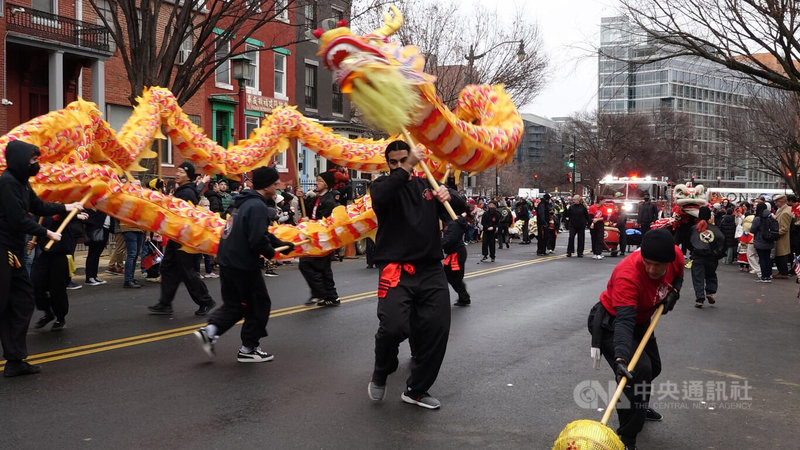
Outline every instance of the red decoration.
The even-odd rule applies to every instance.
[[[347,27],[348,25],[348,21],[343,19],[337,22],[337,27]]]
[[[317,38],[320,38],[324,32],[324,30],[320,28],[318,28],[313,31],[313,35]]]

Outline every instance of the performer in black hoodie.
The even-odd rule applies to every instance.
[[[171,239],[166,246],[161,264],[161,296],[157,304],[148,307],[151,314],[168,315],[173,313],[172,303],[180,283],[184,282],[192,300],[199,306],[194,315],[204,316],[214,307],[216,303],[209,294],[207,287],[200,277],[198,272],[195,268],[196,255],[180,250],[181,244]],[[195,177],[195,169],[192,163],[185,161],[179,165],[176,171],[175,180],[178,186],[173,196],[196,205],[198,201],[198,194],[196,185],[193,181]]]
[[[266,328],[271,308],[271,301],[260,268],[259,260],[261,256],[272,258],[275,254],[275,248],[287,246],[281,253],[290,254],[294,247],[292,243],[281,241],[268,232],[268,209],[266,200],[274,197],[280,185],[278,171],[271,167],[261,167],[253,170],[253,189],[243,191],[234,199],[232,212],[228,219],[220,241],[217,257],[220,267],[220,277],[223,305],[212,313],[206,326],[194,333],[210,358],[215,355],[214,348],[217,338],[244,317],[244,323],[241,330],[242,345],[237,356],[238,363],[271,361],[274,357],[260,348],[259,340],[268,335]]]
[[[23,263],[25,254],[25,234],[36,236],[39,240],[50,239],[58,242],[61,238],[61,234],[47,229],[36,222],[28,213],[44,216],[63,214],[74,209],[82,210],[83,206],[78,202],[66,205],[43,202],[31,188],[28,179],[38,173],[40,151],[36,146],[17,140],[8,143],[5,149],[6,169],[0,176],[0,246],[0,339],[3,349],[3,356],[6,360],[4,376],[9,377],[39,373],[41,368],[23,361],[27,356],[26,336],[34,308],[33,286]]]
[[[338,306],[340,302],[331,267],[331,259],[329,255],[318,257],[304,257],[299,260],[298,268],[311,289],[311,296],[307,304],[315,303],[322,306]],[[334,172],[324,172],[316,177],[315,196],[305,195],[302,189],[297,189],[297,195],[300,201],[305,201],[305,209],[309,219],[320,220],[330,216],[334,208],[340,205],[337,199],[338,193],[332,189],[334,182]]]
[[[441,403],[427,392],[435,381],[446,351],[450,322],[449,290],[442,265],[442,250],[439,217],[444,214],[443,202],[449,201],[456,214],[466,211],[465,201],[458,193],[443,186],[434,192],[426,180],[412,176],[414,168],[423,156],[420,148],[411,149],[404,141],[394,141],[386,147],[385,157],[391,173],[374,180],[371,189],[373,207],[378,220],[375,260],[381,270],[378,291],[378,316],[380,323],[375,339],[375,363],[372,378],[368,386],[369,397],[375,401],[384,399],[387,376],[397,370],[399,343],[408,338],[412,341],[414,357],[406,389],[400,397],[404,402],[431,409],[438,409]]]

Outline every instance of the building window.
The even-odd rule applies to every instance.
[[[177,58],[177,64],[180,65],[184,64],[188,59],[192,51],[193,45],[192,35],[190,34],[182,41]]]
[[[53,14],[57,11],[57,5],[55,0],[32,0],[32,9]]]
[[[275,0],[275,9],[276,19],[280,21],[288,23],[289,22],[288,7],[288,0]]]
[[[247,92],[258,94],[259,88],[259,61],[260,53],[257,46],[246,44],[246,55],[251,59],[249,64],[251,67],[250,73],[253,75],[252,79],[246,81]]]
[[[338,83],[333,83],[332,90],[332,112],[338,114],[343,114],[344,108],[343,95],[340,87]]]
[[[304,7],[305,24],[306,30],[313,30],[317,28],[316,11],[316,0],[307,0],[307,1]]]
[[[287,99],[286,88],[286,56],[276,52],[274,53],[274,96],[278,98]]]
[[[230,65],[228,58],[229,56],[229,49],[230,43],[227,41],[218,42],[216,50],[216,61],[225,60],[216,68],[215,77],[216,83],[230,86],[231,84],[229,65]]]
[[[317,109],[317,66],[306,63],[305,68],[305,88],[304,92],[305,96],[305,104],[306,108]]]
[[[247,116],[245,119],[246,123],[246,138],[249,138],[252,134],[255,129],[258,128],[260,122],[260,118],[258,117]]]
[[[337,21],[337,23],[345,18],[344,13],[344,11],[336,8],[337,7],[332,7],[331,10],[331,14],[333,18]]]

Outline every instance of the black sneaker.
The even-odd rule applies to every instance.
[[[651,408],[646,408],[645,420],[650,421],[662,421],[663,419],[663,415],[662,415],[653,409]]]
[[[216,304],[216,302],[212,300],[210,304],[202,305],[193,313],[197,316],[203,316],[207,315],[210,310],[213,309]]]
[[[312,297],[307,301],[304,303],[307,305],[315,305],[320,304],[324,302],[324,299],[322,298],[316,297]]]
[[[214,358],[215,354],[215,339],[208,335],[205,326],[193,333],[194,335],[199,341],[203,350],[210,358]]]
[[[66,288],[66,289],[70,290],[74,290],[81,289],[82,287],[82,285],[77,284],[71,281],[70,281]]]
[[[483,256],[481,260],[479,261],[484,262],[488,261],[488,257],[487,256]]]
[[[456,306],[468,306],[471,304],[470,300],[462,301],[463,300],[459,300],[453,304]]]
[[[695,307],[698,308],[702,308],[703,306],[703,301],[697,300],[695,304]]]
[[[148,307],[148,309],[152,315],[169,315],[173,313],[173,309],[172,309],[171,305],[164,305],[160,303],[156,303],[158,304]]]
[[[56,318],[52,315],[47,314],[38,320],[34,325],[34,329],[40,329]]]
[[[6,377],[14,377],[22,375],[27,375],[36,374],[41,372],[40,366],[30,364],[24,361],[7,361],[4,370],[3,375]]]
[[[491,262],[495,262],[495,258],[493,256],[491,259]]]
[[[62,331],[65,327],[65,320],[58,320],[53,323],[53,324],[51,328],[51,331]]]
[[[123,287],[126,288],[132,288],[137,289],[142,287],[142,285],[140,284],[135,280],[131,281],[128,281],[124,282]]]
[[[330,298],[326,299],[323,301],[318,303],[318,305],[325,306],[339,306],[341,302],[339,298],[335,298]]]
[[[706,300],[707,300],[709,304],[715,304],[715,294],[707,294],[706,296]]]
[[[270,277],[275,277],[279,276],[273,269],[269,269],[265,271],[265,276]]]
[[[237,359],[238,362],[247,363],[253,363],[273,361],[274,357],[273,355],[263,351],[259,347],[247,353],[240,351],[238,352]]]

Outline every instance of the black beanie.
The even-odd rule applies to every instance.
[[[651,260],[664,263],[672,262],[675,258],[675,243],[671,232],[665,228],[652,229],[644,234],[641,245],[641,251],[642,257]]]
[[[194,181],[196,176],[195,171],[195,167],[192,163],[188,161],[184,161],[177,167],[183,169],[186,173],[190,181]]]
[[[707,206],[703,206],[699,208],[698,217],[698,219],[707,221],[710,220],[711,216],[711,211]]]
[[[253,170],[253,189],[258,190],[263,189],[269,186],[278,181],[279,177],[278,171],[272,167],[260,167]]]
[[[323,172],[318,175],[326,184],[328,188],[328,189],[332,189],[334,185],[335,181],[334,173],[332,172]]]

